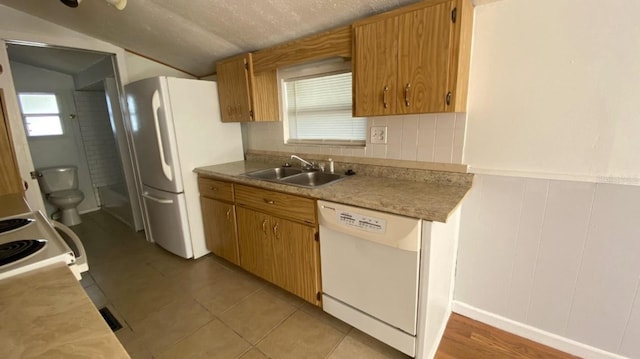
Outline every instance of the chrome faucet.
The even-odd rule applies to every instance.
[[[318,169],[317,165],[313,162],[310,162],[296,155],[291,155],[290,159],[296,159],[300,161],[303,165],[302,166],[303,169],[308,170],[314,170]]]

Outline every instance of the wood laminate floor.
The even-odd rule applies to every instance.
[[[506,358],[565,359],[576,357],[496,328],[460,315],[453,313],[449,320],[448,324],[437,353],[436,359],[483,359]]]

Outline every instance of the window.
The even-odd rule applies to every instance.
[[[22,111],[26,132],[29,137],[63,135],[63,131],[56,94],[49,93],[21,93],[18,95]]]
[[[332,62],[318,66],[307,66],[301,69],[285,70],[281,76],[285,115],[285,137],[286,143],[301,143],[362,146],[365,144],[367,124],[366,118],[352,118],[352,77],[349,64]]]

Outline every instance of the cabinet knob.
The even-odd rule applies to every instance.
[[[208,188],[213,191],[217,191],[219,189],[215,188],[217,187],[211,186]]]
[[[266,233],[266,225],[267,221],[265,218],[262,223],[262,227],[263,233],[267,234]]]
[[[410,98],[409,100],[410,94],[410,90],[411,84],[409,83],[407,83],[405,87],[404,93],[405,105],[406,107],[410,107]]]
[[[277,235],[278,223],[276,223],[273,228],[273,233],[276,238],[277,238]]]
[[[228,209],[226,213],[227,220],[230,220],[231,209]]]
[[[272,205],[275,205],[276,202],[274,200],[264,199],[263,199],[265,203]]]
[[[389,87],[387,86],[385,86],[383,90],[383,102],[384,108],[388,108],[389,107],[388,100],[388,95]]]

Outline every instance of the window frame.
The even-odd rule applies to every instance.
[[[64,120],[62,116],[61,103],[61,98],[58,93],[50,91],[18,91],[17,94],[18,103],[19,105],[26,137],[30,140],[60,138],[67,135],[67,131]],[[27,114],[25,113],[20,95],[53,95],[55,98],[58,111],[57,113],[49,113]],[[52,116],[57,116],[59,120],[60,126],[62,133],[58,134],[36,135],[29,135],[29,127],[27,123],[27,117],[50,117]]]
[[[293,80],[300,80],[346,73],[352,72],[351,62],[345,59],[339,58],[334,58],[309,64],[297,65],[277,70],[278,90],[283,125],[283,139],[285,145],[304,145],[361,148],[366,148],[366,129],[365,132],[365,139],[361,140],[308,139],[301,139],[291,138],[289,124],[287,101],[287,96],[285,82]]]

